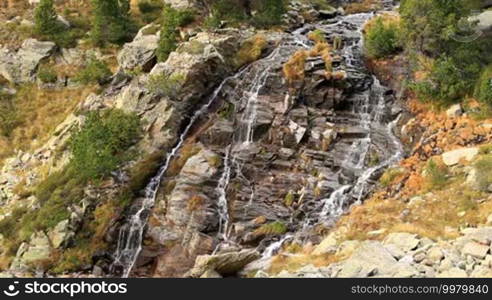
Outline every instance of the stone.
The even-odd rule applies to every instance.
[[[40,232],[33,233],[28,243],[24,243],[18,248],[16,256],[14,260],[11,265],[11,270],[20,269],[28,266],[35,262],[39,262],[50,259],[52,250],[50,241],[48,237],[45,233],[40,231]]]
[[[117,59],[120,67],[126,70],[132,70],[136,68],[139,68],[144,71],[149,71],[153,67],[156,62],[156,52],[158,45],[159,36],[155,34],[153,35],[142,35],[138,36],[131,42],[124,45],[122,49],[118,54]]]
[[[439,263],[444,257],[444,255],[442,251],[439,247],[432,247],[427,253],[427,259],[434,263]]]
[[[0,73],[4,78],[13,83],[20,84],[20,83],[33,82],[35,79],[35,75],[40,62],[51,55],[54,51],[56,47],[55,43],[47,41],[43,42],[33,39],[26,39],[23,43],[20,49],[16,52],[9,51],[8,49],[0,48]]]
[[[200,277],[207,272],[213,270],[222,276],[233,275],[240,271],[243,267],[252,262],[260,257],[260,254],[255,250],[250,250],[246,249],[238,252],[230,252],[222,254],[212,255],[201,255],[196,258],[194,267],[189,271],[188,276],[191,277]]]
[[[452,105],[446,112],[446,115],[450,118],[454,117],[458,117],[462,115],[463,114],[463,110],[460,104],[454,104],[456,105]]]
[[[399,260],[405,256],[405,252],[400,249],[401,248],[393,244],[387,244],[389,245],[385,245],[385,247],[392,255],[392,256],[398,260]]]
[[[312,253],[314,255],[321,255],[335,252],[336,251],[336,247],[338,243],[333,233],[329,235],[320,243],[320,244],[315,247]]]
[[[463,159],[470,161],[474,159],[479,152],[479,148],[475,147],[470,147],[472,148],[464,148],[458,149],[451,151],[445,152],[442,156],[443,162],[448,166],[453,166],[457,164]]]
[[[336,252],[338,256],[345,257],[352,255],[356,249],[360,246],[361,242],[359,241],[354,241],[345,241],[340,244]]]
[[[470,242],[466,244],[465,245],[462,251],[463,254],[482,259],[487,255],[490,249],[489,246],[484,245],[476,242]]]
[[[416,248],[417,247],[419,243],[419,239],[418,239],[416,234],[404,233],[392,233],[388,235],[384,241],[384,245],[393,244],[401,249],[402,251],[407,252]]]
[[[306,128],[301,126],[295,122],[291,120],[289,121],[289,125],[288,127],[292,135],[294,135],[296,144],[299,144],[303,138],[307,130]]]
[[[466,272],[466,271],[463,270],[455,267],[453,268],[440,273],[435,277],[442,278],[467,278],[468,276]]]
[[[375,274],[382,275],[388,275],[394,272],[394,268],[397,262],[388,250],[386,250],[380,242],[370,241],[364,241],[353,253],[351,257],[341,263],[341,269],[336,276],[339,277],[368,277]]]
[[[55,248],[59,248],[64,243],[71,237],[73,236],[73,232],[70,231],[69,226],[69,221],[68,219],[60,222],[48,233],[48,237],[49,237],[53,247]]]
[[[492,214],[490,214],[487,218],[486,225],[492,225]]]
[[[488,10],[487,10],[476,16],[471,17],[472,22],[473,21],[477,21],[478,22],[477,27],[477,29],[481,30],[481,31],[486,33],[489,34],[492,32],[492,11]]]
[[[219,273],[214,270],[208,269],[210,270],[205,271],[200,277],[201,278],[222,278],[222,277]]]

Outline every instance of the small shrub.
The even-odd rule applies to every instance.
[[[293,192],[291,191],[289,191],[286,195],[284,199],[284,203],[287,207],[291,207],[293,204],[295,200],[295,196]]]
[[[432,190],[435,189],[440,189],[444,187],[448,183],[449,175],[449,171],[447,167],[443,164],[438,164],[432,159],[430,159],[427,164],[425,171],[426,171],[426,175],[428,188]]]
[[[58,80],[56,72],[50,67],[48,66],[44,66],[40,68],[37,74],[38,79],[42,82],[45,83],[54,83]]]
[[[182,87],[185,82],[186,78],[183,74],[179,73],[173,73],[169,75],[165,74],[151,76],[147,84],[147,88],[153,93],[173,99],[177,98]]]
[[[326,38],[324,32],[318,29],[312,31],[308,34],[308,38],[316,43],[324,43],[326,42]]]
[[[118,167],[118,165],[128,159],[127,149],[134,144],[140,135],[140,120],[135,114],[127,114],[120,110],[110,110],[103,112],[92,112],[88,113],[87,118],[83,126],[75,132],[70,141],[70,146],[73,156],[70,163],[73,168],[77,173],[79,177],[86,179],[100,179],[108,175]]]
[[[90,58],[88,62],[83,69],[78,72],[74,79],[76,81],[83,84],[97,83],[101,85],[107,82],[109,78],[112,74],[111,72],[105,63],[95,58]]]
[[[258,2],[256,7],[257,13],[253,18],[253,24],[258,27],[266,27],[278,25],[282,24],[282,16],[287,12],[286,5],[286,0],[264,0]]]
[[[193,12],[186,10],[178,10],[173,8],[169,5],[165,5],[163,11],[162,16],[162,20],[161,31],[158,46],[157,52],[157,56],[159,61],[164,61],[168,59],[169,54],[177,48],[178,36],[177,29],[190,23],[194,20]]]
[[[382,58],[388,56],[397,52],[400,48],[398,40],[399,40],[399,32],[398,25],[393,22],[385,22],[383,17],[378,17],[375,22],[368,30],[366,34],[365,41],[365,47],[367,52],[370,57],[377,58]]]
[[[258,34],[244,42],[237,54],[234,61],[234,64],[237,68],[242,66],[258,60],[267,46],[268,45],[267,41],[263,35]]]
[[[103,46],[107,43],[122,44],[125,42],[130,41],[136,28],[130,17],[130,4],[129,0],[91,0],[92,8],[92,26],[90,34],[94,44],[98,46]]]
[[[391,168],[387,169],[381,177],[380,180],[380,182],[383,187],[387,187],[393,184],[397,178],[404,174],[404,170],[401,168],[397,168]]]
[[[476,85],[474,94],[475,98],[481,102],[490,105],[488,106],[492,106],[492,65],[486,68],[482,73]]]
[[[163,8],[163,4],[162,1],[158,0],[139,0],[138,5],[139,10],[145,23],[150,23],[156,20],[160,17]]]
[[[305,68],[305,64],[307,57],[306,51],[300,50],[295,53],[283,66],[283,74],[289,83],[292,83],[304,80],[305,73],[304,72]]]

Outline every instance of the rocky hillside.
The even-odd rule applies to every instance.
[[[0,266],[2,276],[61,276],[222,277],[226,276],[289,277],[344,277],[389,276],[405,277],[464,276],[490,276],[491,266],[491,175],[492,121],[483,102],[488,98],[487,86],[478,89],[477,95],[453,106],[429,103],[405,81],[434,79],[432,71],[415,71],[410,65],[411,53],[390,34],[381,39],[370,30],[400,21],[392,0],[345,1],[291,0],[246,1],[242,0],[200,1],[185,0],[91,1],[3,1],[0,11],[0,84]],[[490,25],[487,11],[478,16],[482,40],[486,39]],[[376,13],[389,15],[382,26],[374,21]],[[418,54],[431,61],[431,50],[425,49]]]

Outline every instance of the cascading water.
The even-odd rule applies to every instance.
[[[226,83],[242,75],[249,68],[247,67],[234,75],[227,78],[218,86],[208,100],[199,110],[194,113],[189,122],[179,137],[178,142],[172,150],[167,155],[165,161],[156,174],[145,188],[144,197],[131,207],[131,211],[135,212],[120,229],[116,250],[113,263],[111,267],[112,272],[121,270],[122,277],[128,277],[133,268],[142,248],[143,237],[149,214],[155,203],[156,198],[162,179],[166,172],[172,160],[177,154],[184,142],[189,132],[195,123],[210,107],[217,98]]]
[[[352,120],[361,131],[366,133],[365,137],[357,139],[351,144],[341,165],[350,168],[354,174],[359,174],[353,183],[339,185],[327,198],[321,199],[320,203],[307,213],[297,235],[301,240],[309,236],[308,231],[315,225],[320,223],[331,225],[346,211],[348,205],[355,203],[360,203],[373,184],[369,182],[375,173],[397,162],[404,154],[403,148],[398,138],[394,135],[393,130],[399,120],[397,119],[385,125],[384,120],[387,115],[387,104],[384,95],[385,89],[374,75],[371,86],[362,92],[354,95],[350,112]],[[373,14],[357,14],[344,17],[338,22],[321,27],[324,32],[337,31],[338,28],[350,25],[356,27],[357,42],[345,47],[342,52],[347,68],[364,69],[363,62],[363,35],[362,30],[365,24]],[[368,167],[367,160],[371,147],[379,142],[375,141],[375,136],[384,137],[384,147],[386,154],[385,158],[374,166]],[[340,177],[343,171],[339,171],[336,176]]]
[[[124,277],[128,276],[132,270],[142,247],[143,236],[149,213],[154,204],[157,192],[170,163],[177,153],[194,124],[209,108],[222,91],[224,99],[235,106],[234,131],[227,147],[217,150],[224,153],[222,172],[213,193],[216,198],[218,222],[217,238],[219,243],[214,252],[219,251],[221,244],[237,243],[232,229],[235,219],[231,215],[228,198],[228,186],[235,180],[241,183],[243,189],[251,191],[243,197],[247,199],[241,210],[247,210],[255,206],[255,197],[265,197],[261,190],[262,186],[245,169],[253,169],[250,155],[258,145],[255,135],[255,129],[261,115],[258,109],[263,94],[268,88],[269,80],[280,71],[284,62],[297,50],[307,48],[312,44],[304,36],[310,29],[302,28],[295,31],[287,37],[266,57],[255,62],[235,75],[224,80],[204,106],[194,114],[189,123],[181,135],[177,144],[168,155],[158,174],[152,179],[145,191],[145,197],[131,209],[135,212],[120,231],[113,269],[121,269]],[[362,78],[363,85],[356,88],[346,101],[351,103],[350,109],[328,121],[338,125],[337,117],[343,118],[340,122],[354,127],[362,137],[350,138],[342,144],[344,156],[338,164],[342,167],[334,173],[338,180],[338,185],[332,186],[332,192],[325,198],[312,199],[300,204],[305,216],[301,223],[291,215],[289,223],[297,232],[306,233],[312,226],[320,223],[330,224],[340,216],[350,204],[359,202],[366,196],[373,184],[371,180],[377,172],[394,163],[403,156],[403,149],[393,130],[398,120],[387,123],[388,111],[384,88],[375,77],[371,78],[364,66],[362,49],[363,45],[362,29],[365,23],[373,14],[357,14],[339,17],[336,23],[318,25],[327,34],[348,35],[346,46],[339,51],[344,60],[346,69]],[[268,241],[263,252],[264,257],[269,257],[275,254],[286,241],[296,238],[291,231],[275,241]],[[368,167],[368,156],[373,148],[384,149],[384,158],[374,166]],[[235,86],[231,91],[223,91],[226,84]],[[280,92],[281,96],[289,101],[289,93]],[[309,207],[309,201],[314,201],[315,205]],[[351,175],[343,174],[348,170]],[[300,199],[304,197],[304,190]]]

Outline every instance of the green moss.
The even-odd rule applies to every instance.
[[[295,200],[295,196],[293,192],[291,191],[289,191],[286,195],[284,199],[284,204],[288,207],[292,206]]]
[[[254,233],[258,235],[279,235],[283,234],[287,232],[287,226],[283,223],[279,221],[275,221],[275,222],[268,223],[263,225],[257,229],[256,229]]]

